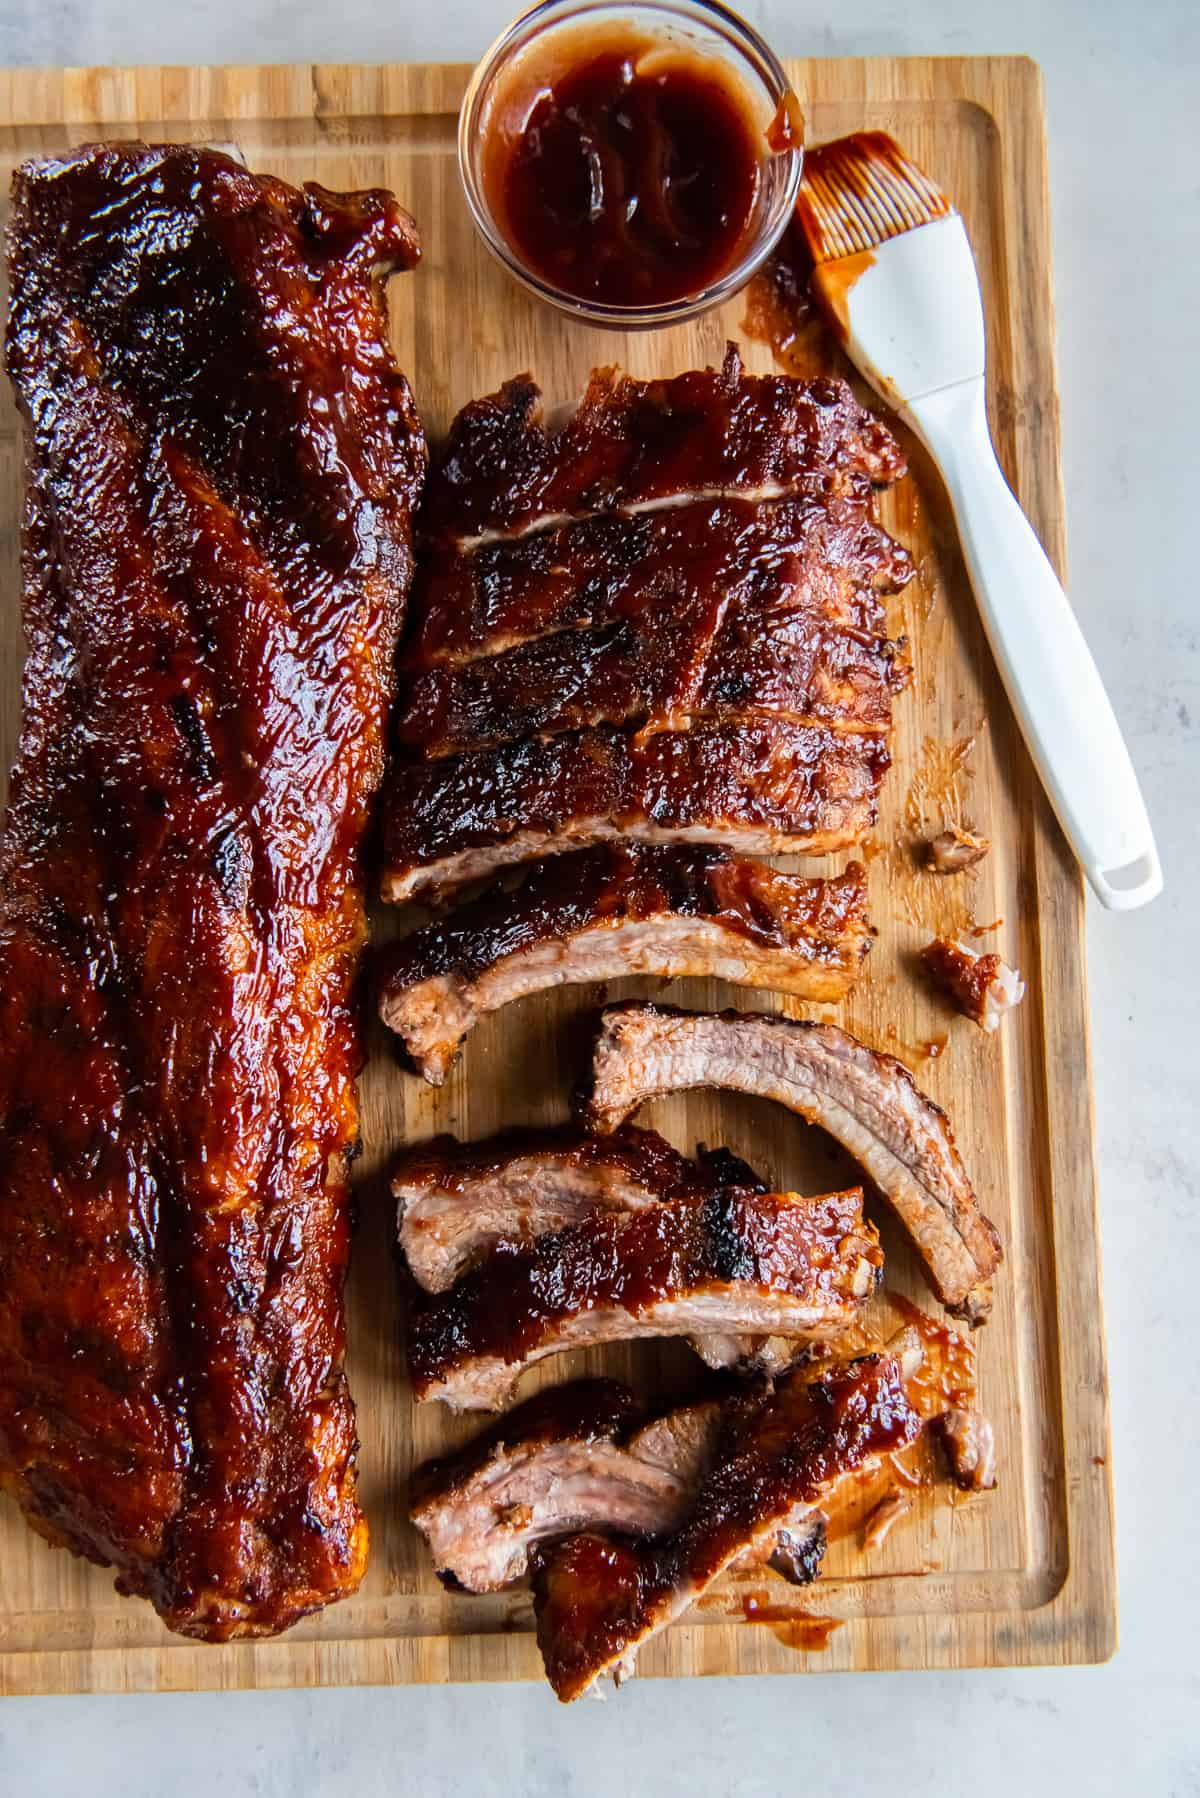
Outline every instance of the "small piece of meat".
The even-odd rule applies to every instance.
[[[424,545],[412,606],[413,623],[401,659],[401,673],[413,676],[480,663],[548,636],[625,627],[640,637],[651,632],[703,668],[711,643],[727,638],[727,615],[757,618],[787,642],[799,628],[846,632],[867,644],[886,637],[887,623],[882,597],[908,582],[914,567],[906,551],[874,522],[872,482],[864,475],[835,471],[812,476],[800,493],[770,501],[739,499],[699,500],[633,516],[624,513],[573,520],[536,534],[484,544],[466,552],[434,542]],[[666,619],[678,627],[674,642],[661,626]]]
[[[827,1543],[827,1521],[820,1509],[808,1508],[778,1532],[767,1563],[770,1568],[793,1585],[802,1587],[813,1583],[819,1575]]]
[[[533,1556],[534,1603],[539,1644],[550,1683],[561,1701],[576,1699],[606,1673],[629,1678],[637,1653],[647,1640],[680,1616],[728,1566],[751,1550],[767,1551],[779,1529],[801,1504],[815,1506],[840,1478],[869,1460],[914,1441],[923,1425],[905,1396],[900,1368],[894,1356],[871,1357],[830,1370],[815,1382],[796,1369],[768,1399],[748,1398],[740,1418],[732,1404],[723,1416],[722,1439],[688,1518],[672,1537],[647,1543],[588,1531],[537,1547]]]
[[[710,1399],[677,1408],[646,1424],[628,1388],[610,1380],[581,1380],[547,1390],[523,1403],[459,1452],[421,1467],[413,1478],[410,1517],[429,1545],[439,1577],[452,1588],[478,1593],[496,1590],[523,1578],[534,1543],[582,1528],[606,1528],[636,1536],[668,1535],[684,1521],[715,1447],[720,1421],[720,1402]]]
[[[933,871],[945,875],[961,872],[978,864],[989,852],[990,845],[987,839],[952,825],[933,838],[928,845],[928,862]]]
[[[548,526],[564,518],[666,504],[688,495],[778,495],[792,490],[815,473],[843,471],[886,483],[904,473],[904,458],[888,427],[862,408],[845,382],[823,379],[805,382],[779,375],[746,375],[736,345],[728,345],[722,369],[690,372],[668,379],[639,381],[610,368],[595,370],[580,406],[558,432],[544,428],[540,390],[528,375],[508,383],[497,394],[474,402],[457,414],[424,496],[422,520],[425,536],[463,546]]]
[[[997,1483],[995,1439],[992,1425],[982,1413],[974,1409],[951,1407],[933,1420],[956,1483],[963,1489],[977,1491],[993,1489]]]
[[[912,1500],[909,1493],[894,1491],[885,1496],[872,1511],[865,1525],[862,1542],[864,1551],[870,1552],[881,1546],[897,1522],[908,1513],[912,1506]]]
[[[440,1296],[413,1295],[408,1338],[409,1376],[417,1401],[439,1398],[456,1409],[504,1408],[523,1369],[548,1355],[614,1340],[721,1332],[777,1334],[798,1338],[835,1336],[853,1321],[878,1282],[882,1259],[875,1230],[861,1219],[862,1190],[812,1197],[734,1189],[669,1201],[628,1214],[597,1213],[578,1226],[525,1245],[498,1243],[484,1263]]]
[[[950,996],[963,1014],[989,1033],[996,1030],[1004,1013],[1017,1005],[1023,999],[1026,988],[1019,974],[994,953],[975,953],[957,940],[935,938],[922,950],[922,960],[933,978]]]
[[[870,946],[865,869],[854,863],[836,880],[806,879],[709,846],[610,845],[536,865],[515,892],[503,884],[395,944],[384,964],[379,1010],[383,1021],[401,1037],[408,1055],[429,1084],[441,1085],[465,1037],[481,1017],[517,999],[548,988],[648,974],[669,978],[700,975],[827,1002],[846,995]]]
[[[648,842],[724,843],[745,854],[824,853],[852,845],[874,821],[879,788],[890,759],[884,736],[847,736],[773,715],[748,714],[741,723],[697,721],[689,727],[629,735],[609,726],[394,768],[385,799],[383,898],[396,902],[440,893],[511,865],[620,838]]]
[[[708,1085],[771,1098],[824,1128],[858,1159],[896,1210],[913,1239],[939,1297],[949,1310],[976,1325],[986,1317],[991,1305],[991,1278],[1002,1257],[998,1233],[981,1211],[957,1151],[945,1113],[919,1089],[902,1063],[870,1048],[836,1026],[751,1013],[688,1013],[641,1002],[610,1007],[603,1012],[594,1054],[592,1092],[586,1108],[587,1122],[601,1131],[616,1127],[653,1096]]]
[[[572,1227],[598,1212],[628,1213],[673,1198],[703,1195],[729,1185],[766,1190],[747,1166],[724,1149],[692,1162],[654,1132],[628,1125],[605,1137],[570,1128],[509,1132],[480,1143],[464,1144],[449,1135],[403,1150],[393,1167],[392,1190],[398,1202],[398,1237],[410,1272],[425,1292],[445,1292],[499,1242],[522,1243]]]

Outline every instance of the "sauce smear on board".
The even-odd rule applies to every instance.
[[[709,288],[737,264],[753,232],[763,161],[797,141],[799,116],[782,107],[765,131],[735,76],[717,60],[624,27],[554,35],[539,51],[518,59],[490,110],[482,156],[482,182],[494,217],[517,257],[536,277],[580,299],[606,305],[648,307],[688,297]]]

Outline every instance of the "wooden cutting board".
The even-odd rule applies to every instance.
[[[833,1544],[824,1578],[805,1594],[773,1582],[769,1600],[786,1613],[769,1625],[744,1618],[753,1582],[729,1580],[640,1658],[642,1675],[1097,1662],[1113,1652],[1116,1625],[1106,1380],[1100,1293],[1080,883],[1037,786],[984,644],[937,479],[918,456],[912,474],[883,504],[884,521],[914,549],[920,575],[895,605],[894,628],[911,638],[916,681],[897,706],[896,758],[869,862],[877,943],[858,994],[827,1014],[904,1060],[951,1115],[969,1171],[1008,1248],[979,1352],[982,1402],[997,1426],[1000,1490],[953,1506],[927,1495],[868,1559],[853,1538]],[[476,1601],[443,1592],[402,1512],[411,1462],[472,1433],[433,1404],[414,1415],[404,1381],[390,1258],[391,1209],[382,1172],[397,1143],[444,1129],[475,1137],[507,1125],[560,1119],[586,1062],[587,1022],[601,994],[585,989],[531,999],[481,1026],[440,1094],[402,1072],[377,1029],[363,1086],[366,1152],[359,1169],[361,1222],[350,1291],[351,1379],[360,1409],[362,1484],[374,1545],[362,1593],[273,1643],[208,1649],[170,1637],[147,1606],[116,1598],[109,1575],[47,1548],[0,1502],[0,1693],[536,1678],[541,1670],[521,1594]],[[576,396],[592,364],[617,361],[641,376],[717,361],[727,335],[743,339],[744,300],[674,332],[621,336],[564,322],[513,286],[475,240],[457,180],[454,133],[465,67],[310,67],[0,72],[2,183],[23,158],[103,136],[239,142],[252,168],[341,188],[386,184],[415,212],[426,247],[420,272],[391,284],[393,340],[433,436],[463,402],[528,367],[553,405]],[[979,263],[989,324],[991,409],[999,456],[1059,569],[1064,550],[1042,98],[1037,68],[1022,59],[797,61],[791,71],[815,142],[864,126],[896,134],[964,212]],[[779,1184],[825,1188],[854,1173],[819,1133],[764,1102],[697,1093],[643,1114],[683,1147],[725,1140]],[[1021,967],[1030,994],[996,1039],[951,1016],[914,976],[912,955],[930,935],[1003,920],[979,940]],[[0,733],[5,766],[12,760],[19,711],[18,526],[21,480],[17,420],[4,384],[0,475]],[[913,845],[956,812],[989,835],[995,848],[976,874],[944,882],[922,871]],[[554,1363],[546,1378],[606,1365],[650,1389],[677,1376],[685,1350],[644,1345]],[[932,1307],[907,1246],[883,1219],[890,1285]],[[686,1005],[778,1004],[770,998],[691,981],[668,995]],[[838,1622],[821,1649],[803,1618],[816,1612]],[[771,366],[763,345],[745,344],[751,367]],[[625,982],[613,994],[651,993],[652,982]]]

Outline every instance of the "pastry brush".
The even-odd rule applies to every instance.
[[[1008,696],[1064,834],[1101,901],[1110,909],[1133,910],[1161,892],[1162,875],[1147,812],[1117,721],[1063,587],[1003,475],[989,433],[985,401],[985,332],[980,288],[965,225],[943,194],[886,133],[863,131],[808,153],[797,213],[815,264],[812,287],[862,374],[920,438],[939,467],[951,500],[974,593]]]

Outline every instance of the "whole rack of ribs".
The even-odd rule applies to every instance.
[[[96,145],[24,166],[14,181],[7,357],[26,433],[24,724],[2,851],[0,1101],[5,1153],[0,1202],[0,1477],[43,1535],[117,1571],[120,1590],[149,1598],[172,1629],[208,1640],[274,1632],[354,1589],[363,1574],[367,1529],[355,1495],[355,1419],[343,1376],[343,1283],[348,1243],[346,1159],[358,1133],[354,1081],[360,1053],[350,994],[364,929],[359,845],[380,771],[393,657],[411,570],[410,513],[424,474],[425,446],[407,386],[388,351],[381,274],[417,261],[415,227],[388,193],[298,192],[209,149]]]
[[[544,428],[539,390],[526,378],[466,407],[455,421],[422,505],[422,560],[403,660],[398,749],[385,800],[384,896],[396,901],[439,894],[504,866],[620,838],[657,843],[721,843],[748,853],[826,852],[855,843],[873,821],[878,787],[888,765],[892,694],[902,679],[887,635],[884,597],[910,578],[909,558],[873,521],[873,487],[904,472],[899,446],[841,383],[746,375],[733,345],[722,367],[646,383],[600,369],[573,417],[556,433]]]
[[[399,1034],[409,1057],[430,1084],[441,1085],[465,1037],[483,1015],[534,992],[563,985],[612,980],[643,972],[663,977],[708,976],[811,1000],[836,1001],[849,990],[870,947],[865,869],[853,863],[836,879],[804,878],[710,846],[611,844],[535,864],[517,890],[499,881],[482,896],[403,938],[385,961],[379,1009],[384,1022]]]

